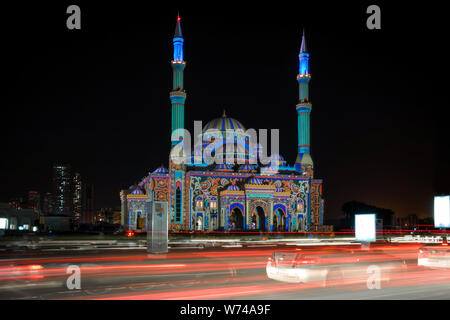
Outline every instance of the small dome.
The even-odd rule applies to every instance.
[[[217,164],[215,168],[216,171],[227,172],[232,172],[233,170],[231,165],[227,164]]]
[[[160,167],[153,171],[153,174],[165,174],[169,173],[168,169],[163,166]]]
[[[142,195],[144,194],[142,190],[138,187],[136,187],[136,189],[132,191],[132,194],[135,195]]]
[[[255,170],[253,166],[248,164],[246,164],[242,165],[239,169],[239,172],[254,172]]]
[[[249,181],[248,183],[251,184],[261,184],[261,180],[255,177],[252,177]]]
[[[240,190],[238,186],[236,185],[231,185],[227,187],[227,190],[234,191],[238,191]]]

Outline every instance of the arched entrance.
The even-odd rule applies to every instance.
[[[298,215],[297,220],[297,231],[303,231],[303,217],[302,215]]]
[[[276,215],[278,219],[277,220],[278,224],[276,230],[274,226],[274,230],[279,231],[285,231],[286,222],[286,218],[284,213],[282,209],[278,208],[276,211],[275,217]]]
[[[263,208],[259,206],[258,205],[255,209],[254,213],[255,217],[256,229],[261,231],[265,231],[266,228],[265,223],[265,213]]]
[[[138,213],[137,211],[136,222],[136,228],[137,230],[141,230],[145,228],[145,218],[142,217],[142,213],[139,211]]]
[[[198,216],[197,219],[197,228],[195,228],[199,231],[201,231],[203,228],[203,218],[202,216]]]
[[[277,215],[274,211],[273,216],[272,229],[273,231],[277,231],[278,229],[278,220]]]
[[[243,215],[241,210],[237,207],[235,207],[232,211],[230,218],[231,231],[232,230],[243,230]]]

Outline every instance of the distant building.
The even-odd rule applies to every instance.
[[[71,230],[72,228],[72,217],[68,216],[60,215],[50,215],[52,216],[48,216],[42,217],[41,221],[43,221],[44,227],[43,231],[52,232],[66,232]]]
[[[121,222],[121,208],[119,207],[120,208],[116,208],[113,212],[113,219],[112,223],[115,224],[119,224],[120,226]]]
[[[114,212],[112,208],[102,208],[96,212],[95,222],[104,222],[113,224],[114,222]]]
[[[41,212],[41,196],[39,192],[37,191],[31,190],[28,192],[27,207],[34,210],[34,221],[39,220],[39,219]]]
[[[24,203],[23,198],[22,198],[18,197],[20,198],[15,198],[10,200],[9,205],[11,208],[16,209],[22,209]]]
[[[43,195],[42,204],[42,213],[45,215],[49,215],[53,213],[53,209],[54,205],[53,197],[52,193],[48,192],[47,192]]]
[[[419,224],[419,219],[416,214],[409,214],[408,216],[404,217],[398,217],[394,220],[396,220],[396,225],[402,229],[414,227]]]
[[[58,215],[73,216],[73,195],[74,191],[73,184],[73,179],[70,165],[64,165],[58,164],[53,166],[53,170],[52,185],[54,200],[53,214]]]
[[[82,209],[81,222],[89,224],[94,223],[95,219],[94,198],[94,185],[84,183],[82,189]]]
[[[30,209],[20,208],[21,209],[12,208],[9,203],[0,203],[0,230],[32,230],[34,221],[34,210]]]
[[[78,226],[81,221],[81,219],[83,211],[83,184],[80,173],[75,173],[73,176],[73,212],[74,224]]]

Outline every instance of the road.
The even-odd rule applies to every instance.
[[[266,272],[267,261],[274,251],[296,252],[312,248],[271,243],[245,246],[226,245],[210,248],[171,248],[168,254],[149,254],[142,248],[107,248],[87,250],[63,249],[48,251],[30,250],[7,252],[0,252],[0,299],[119,299],[123,300],[160,299],[228,299],[280,299],[284,300],[301,299],[450,299],[450,274],[448,270],[430,270],[417,267],[417,254],[420,244],[397,244],[389,246],[389,257],[405,260],[408,270],[393,275],[388,283],[382,283],[380,289],[368,289],[366,279],[342,282],[328,288],[318,283],[303,284],[279,282],[268,278]],[[70,276],[66,271],[69,266],[80,267],[80,289],[69,289],[66,282]],[[313,249],[316,254],[328,250],[331,246],[321,246]]]

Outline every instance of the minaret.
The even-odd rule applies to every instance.
[[[169,170],[170,177],[169,196],[169,230],[182,227],[181,224],[185,222],[185,217],[183,216],[185,205],[185,158],[183,144],[179,145],[184,139],[184,107],[186,96],[184,89],[183,79],[185,64],[183,53],[183,45],[184,41],[181,30],[180,17],[178,14],[176,27],[173,42],[174,49],[173,54],[173,59],[171,63],[173,71],[173,88],[170,94],[170,98],[172,106],[171,143],[172,148],[170,153]],[[172,135],[177,128],[183,130],[172,137]],[[190,221],[190,217],[187,217],[186,221]]]
[[[296,106],[298,121],[298,153],[296,161],[296,165],[297,171],[301,172],[305,175],[309,176],[313,176],[313,162],[310,153],[310,116],[312,105],[309,101],[309,83],[311,79],[311,75],[309,73],[309,53],[307,52],[305,36],[303,31],[302,41],[299,56],[299,73],[297,76],[297,80],[299,84],[299,102]]]
[[[170,98],[172,107],[171,135],[176,129],[184,129],[184,107],[186,96],[184,89],[183,82],[184,69],[186,64],[183,53],[183,44],[184,40],[182,34],[180,21],[182,20],[178,14],[177,21],[173,42],[174,49],[173,54],[173,60],[171,61],[173,72],[173,88],[170,94]],[[173,146],[183,140],[184,136],[181,134],[176,137],[171,137],[171,145]]]

